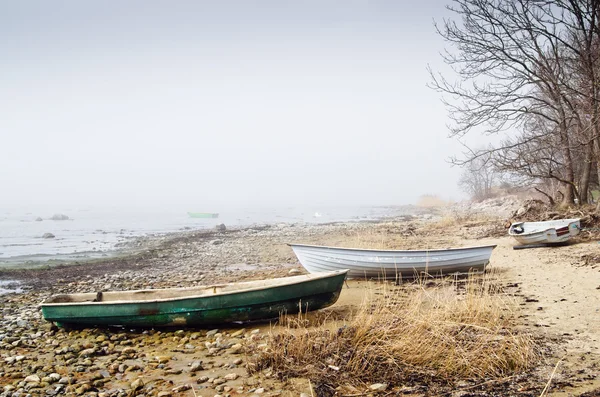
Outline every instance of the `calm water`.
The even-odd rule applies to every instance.
[[[0,295],[2,295],[10,293],[18,293],[22,292],[20,285],[17,281],[9,280],[0,280]]]
[[[96,210],[92,209],[64,211],[58,212],[68,216],[70,220],[56,221],[47,219],[54,214],[0,210],[0,266],[22,262],[43,262],[49,260],[88,258],[105,256],[113,252],[118,244],[134,237],[161,234],[186,230],[209,229],[222,222],[229,227],[248,226],[254,224],[297,223],[323,223],[339,221],[379,219],[385,217],[405,214],[410,211],[410,207],[347,207],[325,208],[291,208],[260,210],[254,209],[240,210],[233,212],[220,212],[217,219],[200,219],[190,218],[186,212],[165,211],[153,212],[113,210]],[[52,239],[42,239],[43,233],[51,233],[56,236]],[[40,216],[43,221],[35,221]]]

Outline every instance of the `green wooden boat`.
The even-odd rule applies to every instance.
[[[41,307],[44,318],[61,326],[77,325],[100,326],[135,326],[139,327],[204,326],[226,323],[276,318],[282,313],[295,313],[316,310],[332,305],[337,301],[348,270],[318,273],[283,278],[187,288],[159,289],[54,295],[42,303]]]
[[[192,212],[188,212],[188,216],[192,218],[218,218],[220,214],[216,213],[208,213]]]

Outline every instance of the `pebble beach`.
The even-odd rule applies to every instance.
[[[548,339],[548,357],[537,373],[540,378],[530,378],[521,385],[505,387],[512,392],[527,385],[519,395],[538,395],[544,385],[542,380],[558,357],[565,362],[554,375],[556,395],[577,395],[600,386],[596,377],[600,354],[600,268],[594,258],[597,243],[588,241],[558,249],[514,251],[500,221],[447,222],[439,218],[405,216],[376,222],[350,222],[319,225],[293,224],[263,225],[235,229],[205,230],[137,240],[128,254],[113,258],[34,269],[2,270],[0,276],[9,292],[0,295],[0,397],[55,396],[122,397],[127,396],[171,396],[298,395],[312,392],[306,380],[282,380],[272,371],[249,372],[248,363],[254,351],[267,348],[267,338],[277,331],[277,321],[230,325],[216,329],[130,329],[106,328],[61,329],[43,319],[38,305],[53,294],[97,291],[179,287],[279,277],[305,272],[286,243],[294,242],[343,246],[356,246],[368,242],[398,249],[415,249],[497,244],[490,266],[501,273],[506,291],[518,300],[524,327]],[[361,300],[361,284],[353,281],[345,288],[339,301],[327,311],[343,313]],[[429,395],[426,390],[406,387],[386,391],[407,395]]]

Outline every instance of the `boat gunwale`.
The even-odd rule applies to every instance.
[[[210,295],[192,295],[188,296],[147,300],[130,300],[108,301],[60,302],[54,303],[50,302],[42,302],[39,307],[57,307],[64,306],[97,305],[135,304],[161,303],[193,299],[214,297],[231,295],[256,291],[268,288],[285,287],[304,283],[308,281],[315,281],[342,275],[347,276],[349,269],[343,269],[324,272],[304,274],[300,276],[310,276],[307,279],[286,283],[264,287],[257,287],[231,291],[224,291]],[[218,284],[204,286],[177,288],[168,288],[139,290],[103,291],[104,292],[120,292],[133,294],[143,292],[154,292],[170,290],[178,290],[182,291],[200,288],[205,289],[230,285],[234,285],[237,283],[229,283],[225,284]],[[297,277],[299,276],[283,277],[274,279],[265,279],[248,281],[248,283],[263,281],[269,281]],[[62,295],[77,295],[75,294],[59,294]],[[92,291],[86,294],[94,294]],[[76,293],[80,295],[86,293]]]
[[[350,251],[362,251],[375,252],[398,253],[413,253],[440,252],[455,251],[464,250],[468,250],[488,248],[492,248],[493,249],[497,247],[497,244],[480,246],[465,247],[459,248],[440,249],[410,250],[388,250],[364,248],[356,248],[340,247],[326,246],[303,244],[287,243],[287,245],[293,248],[295,246],[299,247],[320,248],[341,250]]]

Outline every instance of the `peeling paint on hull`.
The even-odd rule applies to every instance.
[[[217,295],[194,297],[163,301],[153,301],[147,302],[139,301],[116,303],[95,302],[71,304],[67,303],[53,304],[42,304],[42,311],[45,319],[61,325],[116,326],[155,327],[184,326],[198,327],[225,323],[261,320],[276,318],[282,313],[295,313],[316,310],[332,305],[337,301],[346,275],[346,271],[331,273],[327,276],[289,285],[280,285],[268,288]]]

